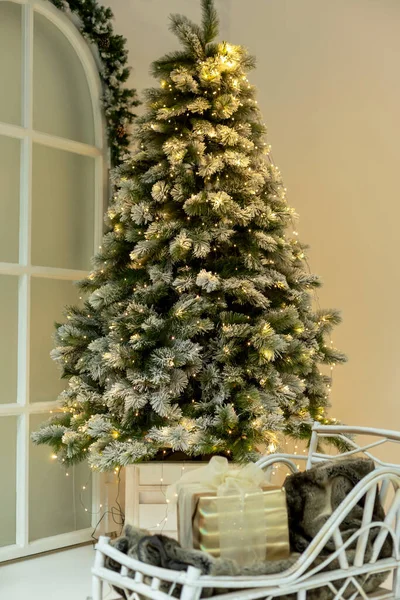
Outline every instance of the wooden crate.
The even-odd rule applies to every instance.
[[[194,463],[187,462],[183,463],[153,462],[127,466],[124,470],[125,488],[125,522],[134,526],[150,530],[154,533],[158,530],[169,536],[177,537],[176,507],[166,503],[166,490],[169,485],[177,482],[184,473],[202,467],[205,463],[198,462]]]

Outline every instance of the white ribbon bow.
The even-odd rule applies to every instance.
[[[235,467],[230,465],[226,457],[214,456],[206,466],[195,469],[184,474],[177,483],[172,485],[167,488],[166,496],[168,503],[176,503],[178,499],[179,493],[184,486],[186,490],[194,488],[198,489],[200,483],[204,491],[210,490],[216,491],[218,496],[224,496],[234,494],[241,494],[250,490],[254,491],[267,483],[265,474],[261,468],[252,463],[247,464],[242,467]]]

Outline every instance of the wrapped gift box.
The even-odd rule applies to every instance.
[[[255,562],[285,558],[289,556],[289,544],[288,523],[285,490],[267,484],[265,474],[255,463],[249,463],[243,466],[229,464],[226,458],[216,456],[204,467],[185,475],[174,485],[167,489],[167,502],[177,503],[178,513],[178,536],[182,547],[202,550],[214,556],[233,560],[242,566],[251,564]]]
[[[255,559],[262,560],[277,560],[287,558],[290,554],[286,498],[285,491],[281,488],[263,486],[263,491],[252,494],[247,494],[242,511],[237,511],[237,497],[223,496],[218,498],[216,493],[204,492],[195,492],[192,496],[193,517],[192,524],[193,548],[204,551],[216,557],[221,556],[221,544],[220,527],[230,528],[229,536],[231,547],[224,547],[224,555],[236,559],[239,552],[242,559],[238,562],[246,563],[251,562]],[[244,558],[243,553],[250,555]]]
[[[184,487],[180,490],[178,502],[178,539],[183,547],[198,549],[217,557],[229,558],[244,566],[258,561],[286,559],[290,553],[288,522],[285,490],[279,487],[265,486],[259,491],[230,496],[218,496],[214,490],[200,491],[192,486]]]

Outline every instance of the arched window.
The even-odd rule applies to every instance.
[[[89,48],[73,23],[47,0],[0,0],[0,328],[0,505],[0,561],[90,540],[91,517],[90,477],[86,466],[78,466],[68,472],[56,467],[48,448],[31,446],[29,435],[57,406],[56,399],[63,386],[57,369],[50,359],[54,322],[60,319],[64,305],[80,303],[74,282],[83,277],[90,267],[90,259],[100,242],[107,180],[106,153],[101,105],[101,87],[95,61]],[[80,500],[84,485],[87,489],[86,511]]]

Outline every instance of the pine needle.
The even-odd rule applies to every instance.
[[[202,0],[202,20],[203,40],[205,44],[209,43],[216,38],[219,32],[219,21],[217,12],[214,5],[214,0]]]
[[[178,14],[172,14],[170,17],[170,31],[176,35],[184,47],[190,52],[196,56],[200,56],[203,52],[203,42],[202,37],[203,33],[199,26],[195,24],[186,17]]]

